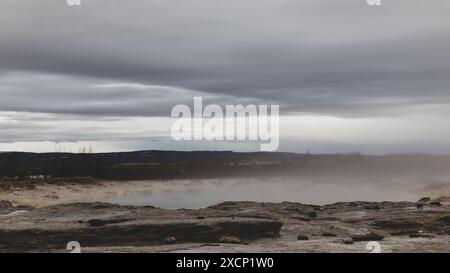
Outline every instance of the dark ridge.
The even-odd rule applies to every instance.
[[[51,178],[86,177],[121,180],[140,179],[208,178],[215,177],[258,176],[288,176],[325,174],[334,175],[352,175],[377,176],[398,173],[419,174],[423,175],[427,174],[450,173],[450,156],[437,156],[417,154],[406,155],[369,156],[357,154],[307,154],[258,152],[242,153],[227,151],[193,151],[189,152],[152,150],[146,151],[86,154],[60,153],[40,153],[8,152],[0,153],[0,179],[4,181],[19,180],[43,180]]]

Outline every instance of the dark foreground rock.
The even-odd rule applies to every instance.
[[[83,247],[131,245],[135,246],[168,244],[192,242],[206,242],[239,243],[244,240],[253,240],[262,238],[278,236],[283,222],[272,220],[248,218],[244,217],[228,218],[219,215],[199,220],[195,211],[172,211],[149,207],[122,207],[105,203],[77,203],[37,209],[20,217],[11,218],[9,222],[2,221],[0,232],[0,250],[64,249],[67,243],[71,241],[82,242]]]
[[[380,241],[384,239],[384,236],[381,235],[373,232],[371,232],[367,234],[355,235],[354,235],[351,237],[354,242],[365,241]]]
[[[148,206],[144,207],[122,206],[105,203],[76,203],[57,205],[34,209],[30,208],[25,213],[0,215],[0,252],[19,251],[65,251],[67,243],[71,241],[78,241],[84,250],[97,251],[126,251],[135,250],[140,252],[153,251],[180,251],[192,249],[206,251],[250,251],[254,252],[277,251],[305,251],[336,252],[345,251],[366,252],[366,243],[370,241],[379,241],[384,252],[387,244],[391,251],[416,251],[422,247],[427,251],[450,252],[450,206],[444,202],[439,207],[426,202],[423,209],[417,209],[415,202],[342,202],[324,206],[316,206],[290,202],[276,203],[236,202],[225,202],[202,209],[190,209],[168,210]],[[18,209],[7,202],[2,202],[3,209],[14,212]]]
[[[0,210],[2,210],[9,209],[13,207],[13,204],[10,202],[6,200],[0,200]]]

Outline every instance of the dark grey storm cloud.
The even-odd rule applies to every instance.
[[[427,104],[450,104],[450,18],[450,2],[446,0],[384,0],[382,7],[369,7],[364,0],[232,0],[228,1],[204,0],[138,0],[130,1],[108,0],[82,0],[81,7],[68,7],[64,0],[2,0],[0,6],[0,110],[7,111],[118,115],[168,115],[171,105],[192,100],[192,94],[210,94],[211,102],[246,101],[278,103],[283,111],[352,116],[398,114],[404,106]],[[118,84],[112,87],[98,86],[109,82]]]
[[[170,140],[170,113],[173,106],[182,103],[192,105],[193,96],[203,96],[205,103],[226,104],[278,104],[284,114],[281,118],[281,149],[285,151],[340,152],[360,151],[374,153],[405,152],[450,152],[450,126],[448,117],[450,109],[450,2],[446,0],[382,0],[382,6],[369,7],[364,0],[83,0],[80,7],[69,7],[64,0],[1,0],[0,5],[0,150],[52,151],[55,142],[71,142],[66,146],[75,151],[80,146],[93,144],[96,151],[113,151],[135,149],[208,149],[231,148],[228,143],[176,143]],[[247,143],[238,143],[236,149],[255,150]]]

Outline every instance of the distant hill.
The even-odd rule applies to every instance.
[[[307,154],[259,152],[247,153],[204,151],[183,152],[177,151],[154,151],[144,151],[113,153],[83,154],[61,153],[32,153],[12,152],[0,153],[0,177],[4,180],[43,179],[41,177],[90,177],[102,179],[116,179],[120,180],[139,179],[163,179],[186,178],[224,177],[241,176],[263,176],[272,175],[281,176],[316,175],[357,175],[380,176],[396,173],[401,174],[450,174],[450,156],[409,155],[368,156],[357,154],[323,154],[313,155]]]

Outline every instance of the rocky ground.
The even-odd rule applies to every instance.
[[[146,206],[139,207],[129,206],[121,206],[100,202],[56,204],[42,207],[18,206],[8,201],[0,201],[0,252],[66,252],[67,242],[76,241],[80,243],[82,252],[367,252],[371,251],[392,252],[450,252],[450,205],[448,198],[433,200],[424,198],[417,202],[344,202],[321,206],[287,202],[280,203],[226,202],[202,209],[189,209],[169,210]]]

